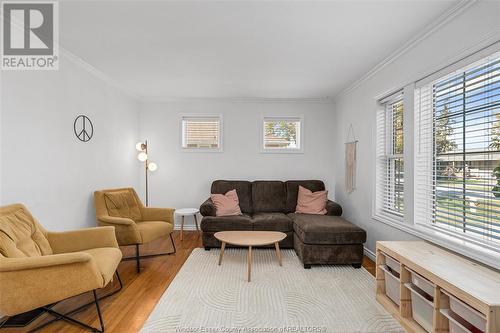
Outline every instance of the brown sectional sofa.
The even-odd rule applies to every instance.
[[[221,243],[213,236],[217,231],[240,230],[259,230],[284,232],[288,236],[279,244],[283,248],[294,248],[306,268],[310,268],[312,264],[351,264],[355,267],[360,267],[363,256],[363,244],[366,240],[366,232],[341,217],[342,211],[341,206],[331,200],[327,201],[327,215],[295,214],[299,184],[304,187],[314,192],[324,190],[325,186],[323,182],[318,180],[266,181],[241,181],[217,180],[212,183],[211,194],[225,194],[228,190],[236,189],[238,195],[242,216],[227,216],[217,217],[215,207],[209,197],[201,206],[199,211],[203,216],[201,224],[203,246],[208,250],[213,247],[220,247]]]

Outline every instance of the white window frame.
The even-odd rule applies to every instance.
[[[181,114],[179,120],[179,148],[181,152],[189,152],[194,153],[192,152],[205,153],[219,153],[223,152],[223,141],[224,137],[223,135],[224,131],[223,122],[223,114]],[[183,146],[184,138],[183,121],[187,119],[187,120],[191,119],[195,120],[202,118],[208,118],[208,119],[212,118],[219,121],[219,146],[216,148],[184,148]]]
[[[404,149],[405,167],[405,175],[410,175],[405,178],[405,210],[403,223],[377,215],[375,207],[376,194],[375,167],[373,171],[373,194],[372,218],[387,225],[438,245],[500,270],[500,247],[492,245],[453,233],[438,229],[428,225],[416,224],[414,216],[417,212],[415,208],[414,192],[417,190],[414,186],[415,175],[414,171],[415,157],[417,153],[417,147],[414,139],[416,122],[415,116],[416,108],[414,104],[414,96],[415,88],[459,69],[467,66],[500,50],[500,41],[495,43],[469,50],[468,55],[462,54],[456,58],[450,60],[448,65],[436,67],[434,71],[422,74],[420,79],[411,82],[405,86],[404,91],[405,98],[404,127],[405,138],[412,138],[405,141]],[[383,94],[374,97],[375,104],[389,94]],[[375,162],[377,158],[374,148],[372,157]],[[373,142],[375,142],[377,133],[373,131]],[[376,123],[376,112],[374,112],[373,123]]]
[[[260,127],[260,153],[275,153],[280,154],[282,153],[287,154],[292,153],[290,154],[304,153],[304,115],[288,115],[290,116],[282,115],[277,116],[263,116],[261,120]],[[274,121],[272,120],[291,121],[296,121],[300,122],[298,140],[299,148],[265,148],[265,141],[264,137],[265,133],[264,128],[266,121]]]
[[[378,145],[380,140],[383,141],[384,149],[384,154],[379,155],[375,152],[375,160],[376,165],[374,175],[375,173],[374,181],[375,180],[372,215],[374,219],[387,219],[397,223],[403,223],[406,209],[406,202],[404,202],[404,208],[403,212],[389,210],[384,208],[386,204],[384,199],[380,200],[380,191],[384,192],[385,185],[379,184],[380,180],[376,170],[383,168],[385,173],[388,171],[387,166],[381,166],[397,158],[402,158],[406,167],[405,153],[396,155],[392,153],[392,149],[393,129],[392,122],[388,121],[387,115],[390,113],[388,106],[399,102],[403,102],[403,128],[405,127],[406,117],[406,106],[404,98],[403,90],[399,90],[377,101],[378,106],[375,123],[376,123],[375,138],[376,145],[375,150],[376,152],[379,148]],[[383,133],[378,132],[382,129],[378,125],[378,118],[382,112],[384,118]],[[403,147],[406,148],[406,133],[403,133]],[[403,192],[403,200],[406,200],[405,192]],[[404,190],[407,187],[404,183]],[[405,173],[405,182],[407,178]]]

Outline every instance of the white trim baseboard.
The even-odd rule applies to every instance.
[[[193,223],[193,225],[189,224],[190,225],[185,224],[183,230],[184,231],[196,231],[196,227]],[[174,230],[176,231],[180,231],[181,227],[180,224],[175,224],[174,226]]]
[[[364,254],[373,261],[375,262],[376,260],[376,256],[374,252],[369,249],[365,246],[364,249]]]

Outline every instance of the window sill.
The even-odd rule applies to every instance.
[[[371,217],[377,221],[378,221],[437,245],[484,264],[494,268],[500,271],[500,249],[485,248],[470,240],[463,239],[459,237],[451,235],[443,231],[430,227],[415,225],[411,225],[387,219],[377,216]]]
[[[303,154],[305,150],[301,149],[262,149],[260,152],[260,153],[265,154]]]
[[[221,148],[207,149],[209,148],[180,148],[180,151],[186,153],[223,153],[223,149]]]

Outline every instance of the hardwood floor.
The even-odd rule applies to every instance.
[[[174,232],[174,239],[177,250],[175,255],[157,257],[141,261],[142,270],[140,274],[136,273],[135,261],[122,261],[118,268],[123,284],[123,289],[118,293],[100,302],[106,332],[122,333],[139,331],[163,293],[169,285],[194,248],[201,247],[201,235],[195,231],[184,232],[184,239],[180,242],[180,232]],[[69,311],[91,300],[91,293],[87,293],[57,304],[53,309],[62,313]],[[84,329],[67,323],[63,321],[59,321],[48,326],[38,332],[62,332],[67,333],[88,332]],[[95,327],[99,326],[98,316],[95,307],[91,305],[79,313],[74,315],[76,319]],[[145,254],[171,250],[170,240],[160,240],[141,247],[141,254]],[[0,330],[5,333],[24,332],[54,317],[48,315],[44,315],[26,328],[20,329],[9,328]],[[365,256],[362,264],[373,276],[375,272],[375,263]],[[97,294],[103,295],[118,287],[118,282],[115,277],[115,281]],[[122,247],[125,257],[134,255],[134,247]]]

